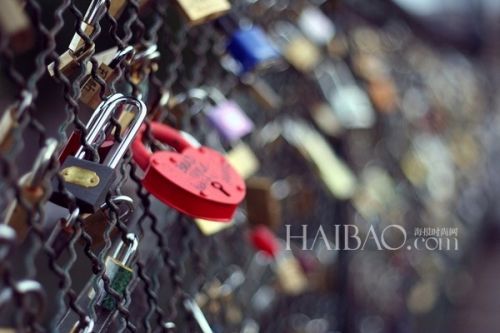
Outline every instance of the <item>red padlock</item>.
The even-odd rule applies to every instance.
[[[150,127],[152,136],[161,142],[170,146],[177,151],[160,151],[152,154],[144,144],[143,139],[145,128],[144,125],[132,144],[133,156],[134,160],[145,173],[142,184],[149,192],[164,203],[187,215],[192,217],[224,222],[231,220],[239,203],[244,199],[246,190],[245,183],[239,175],[220,153],[207,147],[193,147],[178,131],[164,124],[152,122]]]

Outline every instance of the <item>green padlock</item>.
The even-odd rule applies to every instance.
[[[125,296],[126,289],[133,277],[133,269],[130,267],[135,257],[138,246],[138,240],[134,233],[130,233],[126,235],[127,242],[121,240],[113,254],[106,259],[105,267],[106,269],[105,275],[110,279],[110,288],[117,292],[120,295]],[[114,310],[117,305],[116,299],[112,295],[105,293],[104,296],[99,304],[104,308],[110,311]]]

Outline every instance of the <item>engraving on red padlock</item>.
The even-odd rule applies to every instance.
[[[224,222],[231,220],[237,207],[244,198],[246,191],[245,183],[241,177],[220,153],[207,147],[192,147],[177,130],[160,123],[152,122],[150,126],[152,137],[172,147],[177,151],[161,151],[151,154],[142,141],[144,135],[145,127],[143,127],[132,144],[133,156],[134,160],[145,173],[142,184],[149,192],[164,203],[191,217]]]

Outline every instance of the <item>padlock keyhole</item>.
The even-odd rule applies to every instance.
[[[226,191],[221,183],[217,181],[212,181],[211,184],[212,186],[220,191],[228,197],[232,196]]]

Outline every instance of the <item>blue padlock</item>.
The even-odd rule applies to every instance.
[[[253,70],[266,68],[280,59],[280,55],[272,42],[261,28],[256,26],[251,26],[247,28],[239,28],[234,31],[228,44],[227,51],[242,65],[242,72],[248,72]]]

